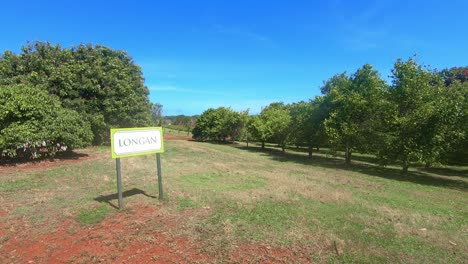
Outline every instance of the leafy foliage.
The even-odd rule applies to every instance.
[[[196,121],[196,124],[193,130],[193,137],[197,140],[203,141],[206,140],[225,141],[229,139],[234,141],[241,135],[244,119],[241,114],[236,112],[229,108],[222,107],[215,109],[210,108],[201,114]]]
[[[92,139],[91,127],[89,123],[81,118],[81,116],[75,111],[63,108],[57,98],[49,96],[47,92],[38,88],[30,87],[23,85],[10,85],[6,86],[0,86],[0,148],[2,156],[34,158],[40,156],[42,152],[52,156],[58,151],[66,147],[67,150],[87,146],[91,143]]]
[[[452,84],[456,81],[460,81],[462,83],[468,81],[468,67],[454,67],[450,69],[445,69],[440,72],[441,77],[443,78],[446,86],[448,86]]]
[[[260,115],[252,117],[248,125],[248,129],[250,134],[252,135],[253,139],[260,141],[262,144],[262,148],[264,148],[266,142],[271,142],[276,143],[284,149],[291,131],[290,127],[291,121],[291,117],[287,108],[283,103],[273,103],[261,110]]]
[[[151,105],[148,98],[149,91],[144,85],[141,70],[124,51],[116,51],[104,46],[87,44],[65,49],[58,45],[54,46],[47,42],[33,42],[22,48],[22,54],[16,55],[7,50],[0,58],[0,85],[24,84],[30,87],[34,87],[47,91],[49,95],[57,97],[61,102],[64,108],[76,111],[91,125],[94,136],[93,144],[99,144],[109,142],[109,127],[124,127],[143,126],[151,124]]]
[[[344,73],[333,77],[326,83],[322,89],[326,94],[327,99],[331,102],[331,111],[329,116],[324,122],[325,127],[331,144],[336,148],[344,148],[346,151],[346,163],[350,163],[352,151],[355,150],[366,151],[371,145],[369,139],[373,139],[374,126],[375,122],[380,116],[378,104],[381,103],[386,86],[385,82],[380,78],[377,72],[373,69],[371,65],[366,64],[353,75],[349,77]]]
[[[329,114],[329,109],[328,104],[324,101],[324,97],[317,97],[313,100],[310,100],[308,103],[304,102],[294,103],[289,106],[291,118],[291,126],[292,133],[289,141],[297,146],[305,146],[308,148],[309,156],[312,156],[312,152],[313,148],[318,148],[327,144],[327,137],[323,123]]]
[[[391,85],[387,84],[369,64],[364,65],[352,75],[338,74],[327,80],[321,88],[323,95],[310,100],[286,105],[282,103],[273,103],[262,109],[261,113],[250,117],[246,115],[238,119],[229,116],[232,110],[224,108],[208,109],[197,121],[197,127],[193,130],[197,139],[224,140],[231,135],[238,134],[231,131],[242,131],[242,139],[258,141],[265,147],[265,143],[275,143],[284,150],[287,144],[292,144],[298,147],[307,147],[311,156],[313,148],[331,146],[333,150],[345,151],[345,161],[350,164],[353,151],[377,155],[382,165],[393,163],[400,163],[406,173],[411,163],[425,163],[427,167],[433,164],[454,162],[468,165],[468,87],[466,67],[457,67],[437,72],[420,65],[412,58],[406,61],[398,60],[394,65]]]
[[[163,122],[163,105],[158,103],[151,103],[151,113],[152,121],[154,125],[161,126]]]
[[[379,153],[379,157],[392,161],[401,161],[404,173],[406,173],[411,162],[426,162],[431,163],[440,159],[441,154],[449,147],[452,140],[458,137],[450,132],[455,125],[457,113],[457,101],[462,97],[453,97],[443,90],[443,81],[438,74],[418,64],[412,58],[406,61],[398,60],[393,69],[393,81],[388,98],[392,106],[392,117],[386,126],[382,127],[386,130],[387,137]],[[450,106],[455,103],[455,107]]]

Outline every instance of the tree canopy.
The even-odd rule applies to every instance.
[[[0,86],[0,148],[2,156],[33,158],[40,156],[42,152],[51,155],[65,147],[71,149],[90,145],[92,141],[92,136],[91,127],[88,121],[82,119],[76,111],[63,108],[60,102],[57,98],[49,96],[47,92],[38,88],[21,85]]]
[[[20,55],[6,50],[0,57],[0,79],[1,99],[10,104],[14,99],[17,107],[28,110],[17,117],[22,121],[15,121],[11,114],[7,115],[3,114],[0,120],[2,124],[2,137],[1,142],[15,142],[19,144],[51,137],[51,142],[60,141],[60,144],[66,144],[69,148],[109,142],[109,128],[114,127],[126,127],[145,126],[152,123],[151,103],[148,98],[149,91],[145,85],[141,70],[125,52],[111,49],[100,45],[82,44],[67,49],[60,46],[38,41],[22,47]],[[77,129],[74,134],[77,138],[86,139],[79,144],[70,139],[65,140],[69,135],[64,132],[74,130],[80,122],[83,129]],[[2,153],[6,151],[10,153],[6,145],[2,145]],[[23,92],[29,99],[25,99],[16,92]],[[92,132],[90,137],[87,132],[88,128]],[[16,130],[25,132],[13,134]],[[40,128],[32,128],[38,124]],[[50,136],[44,137],[44,133]]]
[[[375,69],[369,64],[364,65],[351,75],[344,73],[338,74],[325,81],[321,89],[323,95],[310,100],[289,104],[273,103],[263,108],[259,114],[248,117],[246,122],[232,122],[227,125],[228,110],[223,108],[207,110],[197,121],[197,126],[193,133],[199,138],[220,140],[227,138],[227,131],[232,131],[236,125],[242,125],[245,140],[259,142],[264,149],[267,143],[273,143],[285,150],[288,143],[299,147],[306,147],[311,157],[313,148],[329,147],[336,152],[344,151],[346,164],[351,164],[353,151],[375,155],[382,165],[400,163],[405,174],[412,163],[430,165],[440,163],[468,163],[468,96],[467,67],[455,67],[438,72],[418,63],[413,57],[405,61],[398,59],[394,65],[390,84],[383,80]]]
[[[59,45],[53,45],[47,42],[34,42],[22,47],[22,53],[17,55],[7,50],[0,58],[0,85],[8,85],[21,84],[47,91],[49,95],[58,98],[64,108],[76,111],[91,124],[94,144],[98,144],[109,141],[109,127],[120,127],[143,126],[151,123],[151,105],[148,98],[149,92],[144,82],[140,67],[135,64],[125,51],[117,51],[101,45],[81,44],[69,49],[63,48]]]
[[[236,112],[229,108],[222,107],[215,109],[211,108],[203,112],[198,118],[195,126],[193,130],[193,137],[197,140],[201,141],[208,140],[222,141],[231,140],[236,140],[241,134],[241,130],[243,127],[244,119],[241,113]]]

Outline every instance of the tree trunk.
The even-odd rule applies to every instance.
[[[283,145],[281,145],[282,151],[284,154],[285,150],[285,146]]]
[[[249,146],[249,141],[246,141],[246,144],[248,148]]]
[[[410,162],[404,161],[402,168],[402,174],[406,175],[408,173],[409,163]]]
[[[265,142],[264,141],[260,142],[262,143],[261,146],[262,149],[266,148],[265,147]]]
[[[432,163],[430,162],[425,162],[425,169],[428,169],[432,167]]]
[[[312,157],[312,152],[313,148],[310,146],[309,145],[308,152],[308,156],[311,157]]]
[[[350,165],[351,164],[351,160],[352,150],[349,146],[348,142],[346,145],[345,160],[346,165]]]

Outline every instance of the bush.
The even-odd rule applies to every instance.
[[[50,96],[54,96],[60,100],[62,107],[78,112],[82,119],[86,120],[91,124],[95,145],[109,143],[110,138],[109,129],[115,127],[129,127],[148,126],[152,123],[151,106],[148,96],[150,92],[145,85],[141,69],[125,51],[114,50],[105,46],[88,44],[76,46],[69,49],[46,42],[34,42],[22,47],[22,53],[17,55],[9,51],[5,51],[0,57],[0,85],[7,85],[22,84],[47,91]]]
[[[195,139],[201,141],[208,140],[221,141],[225,141],[229,139],[233,141],[240,135],[243,128],[244,122],[243,116],[247,115],[246,113],[242,114],[236,112],[229,108],[222,107],[215,109],[210,108],[201,114],[196,121],[196,124],[192,132]]]
[[[54,156],[57,151],[70,150],[74,148],[84,147],[91,144],[93,137],[90,124],[86,121],[75,111],[68,109],[64,109],[58,99],[50,96],[46,91],[36,88],[23,85],[12,85],[8,86],[0,86],[0,152],[2,157],[14,157],[37,158],[44,154]]]

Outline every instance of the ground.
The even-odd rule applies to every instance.
[[[216,261],[213,257],[203,252],[203,248],[186,236],[175,235],[178,221],[176,217],[168,217],[158,213],[158,208],[147,206],[133,206],[120,213],[108,218],[96,225],[85,227],[70,219],[64,222],[49,233],[38,235],[31,237],[28,224],[22,223],[5,223],[10,226],[10,230],[1,235],[7,235],[13,229],[17,229],[14,236],[2,245],[2,263],[151,263],[210,263]],[[258,263],[285,262],[307,262],[306,254],[297,257],[297,253],[285,248],[275,248],[259,243],[239,244],[227,258],[232,262],[254,262]],[[191,212],[187,211],[183,215],[189,218]]]
[[[216,261],[209,254],[203,253],[203,249],[194,241],[187,236],[173,235],[177,232],[178,224],[178,217],[165,215],[158,213],[160,208],[148,205],[127,206],[122,212],[117,213],[97,224],[92,226],[84,226],[69,218],[48,233],[42,233],[31,236],[31,226],[26,222],[16,218],[0,224],[0,234],[2,241],[0,263],[149,263],[207,263]],[[255,262],[259,263],[286,262],[302,260],[307,261],[305,257],[297,256],[290,250],[283,248],[276,248],[258,243],[241,244],[233,250],[229,257],[229,262]],[[46,170],[56,167],[80,163],[87,160],[105,158],[102,153],[92,153],[95,155],[81,155],[68,155],[50,160],[12,164],[0,167],[0,174],[22,173],[36,171]],[[184,136],[166,136],[164,140],[184,140],[191,141],[192,137]],[[0,217],[7,218],[9,210],[1,210]],[[183,216],[190,218],[193,210],[186,210]]]
[[[221,145],[180,140],[170,142],[166,137],[166,153],[162,154],[165,197],[163,201],[158,200],[154,159],[151,155],[122,160],[124,191],[124,210],[116,210],[115,179],[115,165],[107,148],[89,148],[60,159],[0,167],[0,263],[287,263],[357,262],[362,263],[425,263],[429,262],[462,263],[467,261],[468,218],[466,168],[440,168],[429,171],[412,170],[410,175],[402,177],[394,168],[381,168],[371,164],[373,158],[358,155],[352,167],[344,167],[342,159],[323,153],[315,153],[311,160],[306,153],[289,150],[284,154],[274,149],[262,150],[258,147],[246,148],[242,145]]]

